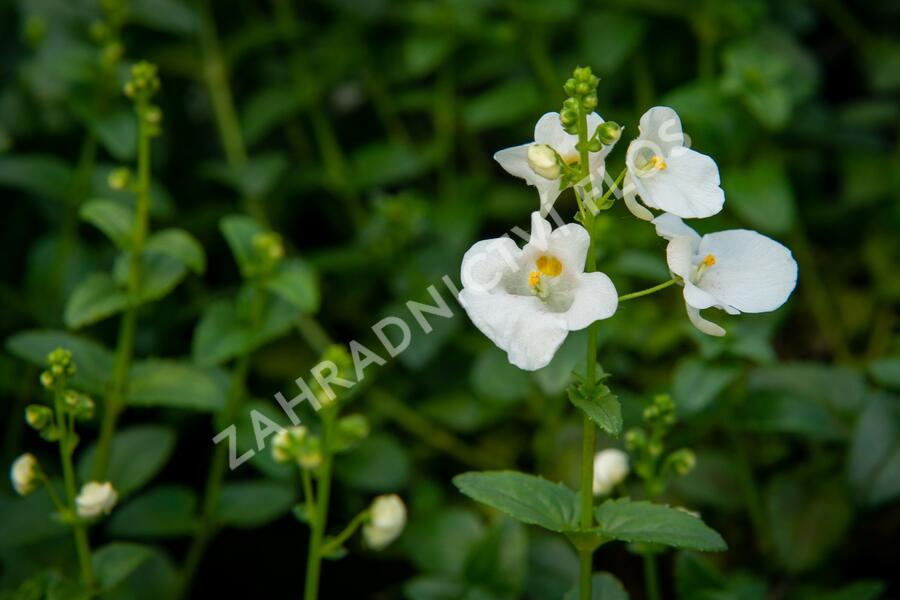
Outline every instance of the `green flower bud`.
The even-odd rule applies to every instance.
[[[370,427],[368,420],[364,415],[358,414],[346,416],[340,419],[337,425],[338,435],[353,439],[360,441],[364,439],[369,435]]]
[[[47,389],[51,389],[54,384],[54,379],[52,374],[48,371],[43,371],[40,376],[40,381],[42,386]]]
[[[44,430],[52,422],[53,416],[52,410],[47,406],[35,404],[29,404],[25,410],[25,419],[29,426],[39,432]]]
[[[74,415],[79,421],[88,420],[93,418],[95,406],[93,401],[88,395],[69,390],[64,397],[64,403],[68,411]]]
[[[596,94],[597,93],[592,92],[585,94],[582,99],[581,104],[583,108],[587,111],[593,111],[596,107],[598,102]]]
[[[553,148],[545,144],[533,144],[528,148],[527,157],[528,163],[531,169],[537,174],[549,180],[554,180],[559,178],[562,169],[561,164],[561,159]]]
[[[282,259],[285,253],[281,236],[274,232],[269,231],[264,233],[257,234],[253,239],[254,250],[264,265],[268,267],[272,267]]]
[[[669,456],[668,461],[674,473],[680,476],[688,474],[696,466],[696,455],[691,449],[683,448],[674,452]]]
[[[583,95],[587,94],[592,90],[587,82],[582,81],[576,84],[575,89],[577,95]]]
[[[157,67],[149,62],[143,61],[133,65],[131,72],[132,78],[125,86],[125,94],[130,98],[136,98],[146,100],[160,89],[160,81],[157,72]]]
[[[577,83],[574,78],[569,78],[564,85],[564,90],[567,95],[571,97],[575,95],[575,90]]]
[[[646,444],[646,437],[645,432],[641,429],[632,429],[625,433],[625,444],[627,449],[633,452],[642,449]]]
[[[119,167],[110,172],[107,178],[107,183],[111,189],[122,190],[126,188],[131,183],[131,172],[129,168],[125,167]]]
[[[663,450],[663,444],[657,441],[652,441],[647,444],[647,451],[650,456],[654,457],[658,457],[662,454]]]
[[[573,72],[573,77],[576,81],[584,83],[589,83],[593,75],[590,67],[576,67]]]
[[[594,135],[603,145],[610,145],[616,142],[620,139],[622,130],[618,123],[611,121],[607,121],[599,125]]]

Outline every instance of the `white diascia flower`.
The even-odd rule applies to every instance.
[[[395,494],[382,495],[375,498],[370,508],[370,519],[363,528],[363,535],[369,547],[379,550],[387,546],[395,540],[404,529],[407,517],[406,506],[400,497]]]
[[[118,499],[118,495],[111,483],[107,482],[101,483],[92,481],[83,485],[80,492],[76,498],[77,512],[80,517],[85,518],[93,518],[103,514],[109,514],[112,509],[115,505]]]
[[[609,493],[613,488],[624,480],[629,472],[629,459],[627,454],[621,450],[613,448],[609,448],[596,453],[593,468],[593,494],[598,495],[604,495]]]
[[[659,235],[669,240],[667,251],[667,260],[670,271],[682,280],[684,287],[683,291],[689,318],[698,329],[710,335],[720,336],[725,334],[725,329],[700,317],[700,310],[712,307],[720,308],[731,314],[768,312],[777,309],[786,301],[795,287],[798,267],[789,249],[777,242],[756,232],[742,229],[718,232],[700,236],[678,217],[670,214],[662,214],[653,221]]]
[[[561,126],[559,113],[551,112],[543,115],[537,122],[534,132],[534,142],[501,150],[494,154],[494,158],[506,171],[515,176],[525,179],[528,184],[536,187],[540,197],[540,210],[542,215],[548,214],[560,192],[560,183],[561,167],[557,161],[556,154],[568,165],[577,165],[580,161],[580,156],[576,148],[578,137],[567,133]],[[589,152],[589,165],[592,176],[603,173],[605,158],[615,144],[603,145],[599,152]],[[588,136],[592,135],[604,120],[596,113],[591,113],[587,116]]]
[[[686,147],[680,119],[675,111],[668,107],[653,107],[641,117],[638,137],[630,143],[626,157],[627,171],[623,187],[625,204],[634,215],[645,220],[652,220],[653,214],[638,203],[635,196],[639,196],[646,206],[686,218],[708,217],[721,211],[724,201],[724,193],[721,188],[718,167],[712,158]]]
[[[589,233],[579,224],[568,224],[553,230],[551,226],[537,211],[531,217],[531,233],[528,243],[521,249],[508,237],[479,241],[464,254],[461,270],[462,289],[459,299],[474,324],[500,348],[507,352],[510,363],[524,370],[536,370],[547,365],[569,332],[585,328],[595,321],[613,316],[619,302],[616,289],[607,275],[598,272],[583,273],[589,244]]]
[[[24,496],[29,494],[35,490],[39,486],[38,472],[39,467],[37,460],[33,454],[29,453],[25,453],[18,457],[13,463],[10,470],[10,479],[14,489],[20,495]]]

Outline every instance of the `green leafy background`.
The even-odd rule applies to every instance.
[[[600,77],[599,112],[625,126],[624,139],[609,161],[615,173],[642,111],[658,103],[676,107],[695,148],[717,159],[727,197],[725,212],[697,225],[702,230],[754,228],[790,246],[801,267],[798,288],[783,309],[766,315],[713,316],[730,331],[724,339],[708,338],[689,327],[677,287],[627,304],[601,327],[600,360],[621,403],[625,430],[636,424],[652,393],[671,392],[681,415],[672,442],[697,451],[697,469],[671,483],[663,501],[697,511],[729,543],[727,553],[667,553],[660,558],[666,598],[896,598],[900,527],[900,347],[897,342],[900,250],[900,3],[839,0],[554,1],[524,0],[185,2],[178,0],[131,0],[122,33],[125,55],[111,76],[104,76],[90,24],[103,14],[91,0],[16,0],[0,3],[0,188],[3,255],[0,282],[2,465],[27,449],[51,466],[55,454],[21,420],[24,405],[42,398],[37,366],[57,344],[71,349],[80,370],[72,384],[99,397],[111,380],[123,264],[118,252],[129,248],[133,198],[105,185],[110,170],[135,158],[137,133],[127,100],[119,93],[130,63],[146,58],[160,65],[163,135],[153,143],[152,235],[147,245],[135,361],[129,376],[128,408],[114,444],[111,477],[123,496],[111,518],[92,530],[95,569],[110,598],[168,597],[196,519],[231,358],[252,349],[249,404],[278,419],[273,393],[295,394],[293,380],[309,372],[327,339],[378,346],[370,327],[385,315],[403,315],[407,300],[428,301],[427,287],[457,273],[463,252],[476,240],[525,225],[538,196],[491,161],[494,150],[529,141],[535,119],[563,101],[562,83],[576,64],[589,64]],[[410,523],[397,545],[377,554],[351,540],[347,559],[324,564],[323,598],[561,598],[578,578],[574,551],[563,538],[504,518],[466,498],[452,485],[478,487],[469,471],[519,469],[576,487],[581,417],[564,395],[569,373],[583,360],[584,335],[571,335],[549,367],[530,375],[511,367],[455,306],[453,319],[432,318],[436,329],[382,369],[373,367],[352,408],[369,416],[375,432],[359,449],[337,460],[333,519],[343,523],[379,493],[398,492],[410,507]],[[299,487],[294,475],[261,453],[229,479],[218,510],[225,529],[206,553],[195,588],[206,594],[257,596],[260,590],[300,595],[307,529],[291,515]],[[20,499],[6,485],[0,493],[0,588],[11,595],[25,579],[63,598],[76,569],[70,539],[42,493]],[[624,294],[665,280],[664,243],[618,205],[602,216],[599,264]],[[241,240],[264,225],[282,234],[289,256],[268,289],[276,299],[256,329],[240,323]],[[596,579],[595,598],[642,597],[641,560],[622,544],[600,547]],[[621,505],[600,504],[620,539],[643,542],[628,531],[630,518],[652,524],[655,510],[639,504],[615,520]],[[221,43],[213,57],[201,38],[211,15]],[[685,531],[697,550],[719,543],[706,531]],[[87,423],[78,457],[87,466],[95,431]],[[570,507],[561,505],[551,529],[566,530]],[[242,451],[254,445],[248,422],[239,426]],[[576,210],[569,191],[557,205],[565,215]],[[223,89],[235,111],[221,111]]]

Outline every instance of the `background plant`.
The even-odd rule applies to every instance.
[[[111,317],[66,333],[65,306],[92,273],[112,270],[120,250],[78,215],[88,200],[103,198],[134,209],[134,192],[109,189],[108,173],[137,159],[137,119],[121,90],[131,65],[145,58],[158,66],[162,87],[154,99],[164,116],[161,135],[153,141],[149,215],[155,232],[174,227],[190,232],[204,248],[208,267],[139,310],[128,396],[113,445],[109,475],[122,496],[112,515],[90,534],[94,549],[111,540],[139,542],[153,550],[120,586],[122,597],[163,597],[176,581],[198,521],[215,429],[211,418],[225,406],[235,354],[211,366],[193,360],[199,321],[214,305],[237,297],[244,279],[220,230],[222,218],[240,212],[281,235],[287,256],[301,258],[321,283],[322,307],[297,312],[283,332],[250,354],[244,409],[266,403],[316,362],[331,340],[365,339],[368,327],[458,267],[459,258],[474,240],[502,233],[533,201],[533,193],[490,163],[490,150],[529,139],[535,117],[564,99],[558,86],[574,63],[590,64],[602,78],[599,100],[608,119],[632,125],[648,105],[667,104],[677,109],[696,145],[719,161],[730,210],[711,221],[709,230],[748,226],[790,245],[800,263],[799,289],[778,315],[744,316],[727,324],[728,338],[709,341],[667,317],[684,309],[675,289],[657,293],[658,302],[630,302],[600,331],[600,361],[615,377],[626,423],[637,423],[647,397],[671,391],[680,420],[668,439],[697,453],[696,469],[672,482],[660,499],[699,511],[732,548],[712,562],[687,553],[659,557],[663,594],[817,598],[841,591],[856,598],[896,595],[892,574],[898,491],[897,260],[897,7],[892,3],[791,2],[410,3],[233,3],[229,5],[134,0],[124,5],[42,1],[0,5],[0,184],[5,202],[0,322],[10,351],[0,358],[5,465],[27,449],[48,469],[55,455],[22,421],[23,408],[40,396],[39,372],[56,346],[70,348],[79,369],[71,384],[103,405],[113,370],[119,319]],[[476,590],[497,597],[559,598],[574,584],[573,557],[566,543],[482,512],[448,484],[461,471],[516,467],[576,485],[580,425],[564,396],[564,376],[582,360],[585,338],[572,335],[553,364],[535,375],[518,374],[458,313],[377,374],[354,408],[370,418],[373,433],[335,468],[334,523],[347,523],[377,494],[399,492],[409,504],[409,529],[383,554],[352,550],[344,560],[323,564],[323,594],[429,598],[439,590]],[[250,594],[257,582],[297,592],[296,566],[305,562],[305,531],[289,513],[299,496],[292,469],[279,467],[263,452],[227,482],[225,524],[197,572],[195,590]],[[42,492],[18,499],[9,488],[0,499],[2,588],[11,591],[49,571],[77,580],[78,568],[67,527],[47,518],[54,508]],[[666,279],[660,240],[625,216],[597,222],[620,233],[602,258],[612,278],[638,290]],[[597,556],[638,597],[642,590],[641,559],[610,545]],[[94,421],[79,426],[83,453],[95,442]],[[563,194],[557,206],[575,212],[575,199]],[[242,449],[256,446],[247,431]]]

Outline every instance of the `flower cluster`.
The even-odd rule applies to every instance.
[[[531,233],[522,249],[508,236],[476,242],[462,260],[460,301],[475,325],[500,348],[507,352],[510,363],[528,371],[546,367],[567,335],[616,313],[619,297],[611,278],[593,269],[593,246],[590,232],[596,211],[609,209],[620,194],[631,214],[654,225],[658,234],[668,241],[667,260],[673,282],[682,286],[689,320],[704,333],[721,337],[726,331],[701,317],[700,310],[715,307],[732,314],[765,312],[777,309],[788,299],[796,284],[797,266],[788,248],[754,231],[732,230],[700,236],[681,219],[709,217],[721,211],[725,200],[715,160],[690,148],[677,113],[669,107],[653,107],[640,118],[639,135],[628,146],[623,173],[614,182],[606,176],[605,160],[619,138],[622,129],[593,111],[597,104],[596,89],[598,80],[589,69],[579,67],[563,87],[569,96],[559,113],[546,113],[535,125],[534,141],[496,152],[495,159],[507,171],[537,188],[540,208],[531,215]],[[575,187],[580,223],[562,224],[552,207],[565,188]],[[560,225],[554,229],[545,218],[551,214]],[[601,194],[603,181],[611,182],[605,194]]]

